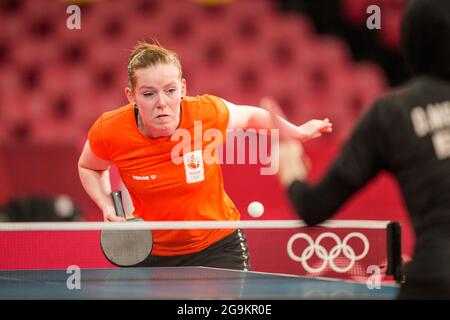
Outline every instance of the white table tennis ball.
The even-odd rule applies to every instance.
[[[256,201],[249,203],[247,210],[250,216],[254,218],[258,218],[262,216],[264,212],[264,207],[262,203]]]

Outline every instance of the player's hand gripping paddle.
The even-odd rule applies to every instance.
[[[106,258],[112,263],[117,266],[124,267],[134,266],[143,261],[151,254],[152,246],[152,236],[150,230],[101,230],[101,244],[102,250]],[[111,194],[117,216],[124,217],[125,219],[125,213],[122,202],[121,191],[114,191]],[[134,218],[127,221],[143,221],[139,218]]]

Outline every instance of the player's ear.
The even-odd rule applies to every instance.
[[[186,79],[183,78],[181,81],[181,96],[183,99],[186,95],[187,90]]]
[[[130,103],[134,105],[135,103],[135,98],[133,92],[133,91],[130,87],[126,87],[125,90],[125,94],[129,102]]]

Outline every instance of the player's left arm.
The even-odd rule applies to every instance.
[[[298,140],[302,142],[319,137],[324,133],[328,133],[332,131],[332,124],[328,119],[320,120],[311,120],[302,125],[297,126],[284,119],[283,117],[277,116],[278,121],[274,122],[269,112],[261,107],[242,105],[236,105],[226,100],[222,99],[229,111],[229,116],[228,129],[279,129],[281,137]]]

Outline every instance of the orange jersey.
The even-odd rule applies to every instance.
[[[208,95],[194,97],[185,97],[181,103],[181,119],[180,124],[174,135],[178,132],[190,133],[192,139],[187,140],[191,150],[180,149],[181,138],[171,142],[171,137],[150,138],[141,133],[136,124],[133,105],[130,104],[103,114],[94,124],[90,130],[88,136],[91,149],[98,157],[110,161],[116,165],[132,199],[135,210],[134,215],[149,221],[234,220],[239,220],[240,216],[238,210],[225,192],[220,164],[217,162],[205,161],[208,151],[211,142],[202,140],[203,133],[209,129],[218,129],[223,139],[214,142],[224,143],[229,116],[228,110],[224,103],[216,97]],[[153,254],[167,256],[193,253],[202,250],[233,232],[229,229],[216,229],[214,230],[167,230],[153,231]],[[172,161],[172,150],[176,150],[182,160],[180,164]],[[201,134],[197,126],[194,135],[194,121],[201,121]]]

